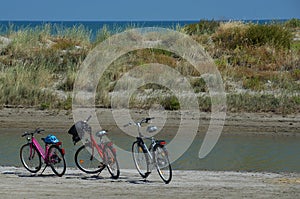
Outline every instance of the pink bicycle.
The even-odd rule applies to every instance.
[[[56,137],[52,135],[48,135],[46,138],[42,138],[45,144],[45,150],[42,147],[34,136],[35,134],[39,134],[45,130],[37,128],[34,132],[29,133],[25,131],[22,136],[23,137],[27,136],[27,143],[22,146],[20,150],[20,158],[23,165],[27,170],[33,173],[37,173],[41,169],[42,163],[41,158],[46,165],[42,172],[43,173],[47,166],[50,166],[53,172],[59,177],[63,176],[66,170],[66,163],[64,158],[65,150],[61,147],[62,143],[58,141]]]
[[[87,123],[91,116],[85,121],[80,121],[76,123],[70,128],[69,132],[72,136],[73,141],[74,145],[83,138],[84,133],[88,133],[90,139],[86,139],[83,141],[84,145],[83,145],[76,151],[75,156],[75,163],[79,169],[86,173],[99,173],[105,168],[107,168],[113,179],[118,179],[120,174],[120,170],[118,161],[116,155],[116,150],[113,146],[113,143],[110,141],[103,141],[102,137],[103,138],[107,133],[104,129],[96,133],[96,137],[99,137],[99,143],[97,143],[96,139],[92,133],[92,127]]]

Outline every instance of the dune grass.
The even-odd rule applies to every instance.
[[[263,25],[239,22],[225,22],[204,20],[198,23],[183,27],[175,27],[177,30],[188,34],[202,45],[213,58],[222,75],[227,94],[228,110],[234,112],[246,111],[251,112],[272,112],[285,114],[299,112],[300,108],[300,44],[298,36],[300,28],[299,19],[292,19],[284,23]],[[42,109],[56,108],[61,109],[71,109],[71,94],[77,71],[82,62],[93,47],[114,33],[105,26],[99,30],[94,40],[91,39],[91,31],[81,25],[68,28],[55,25],[46,24],[35,28],[25,28],[14,32],[13,24],[4,36],[11,40],[10,45],[0,48],[0,106],[13,106],[34,107]],[[150,63],[159,63],[167,65],[177,70],[188,79],[198,97],[199,104],[202,111],[210,111],[211,102],[208,96],[208,90],[198,72],[188,63],[183,59],[169,52],[157,49],[145,49],[127,53],[114,62],[105,72],[97,88],[97,97],[96,102],[98,106],[110,107],[111,95],[117,82],[124,74],[135,66]],[[161,104],[165,109],[176,110],[181,108],[178,99],[165,88],[153,85],[140,88],[131,99],[130,106],[134,108],[148,108],[155,104]],[[149,95],[145,90],[157,91],[155,95]]]

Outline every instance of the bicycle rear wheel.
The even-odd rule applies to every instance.
[[[31,147],[31,143],[27,143],[20,148],[20,158],[23,165],[27,170],[33,173],[34,173],[38,172],[41,168],[42,163],[41,160],[41,155],[33,145]]]
[[[163,181],[167,184],[171,181],[172,177],[172,171],[170,161],[169,163],[168,153],[165,147],[158,145],[154,150],[154,158],[156,167],[159,175]]]
[[[120,174],[120,170],[118,161],[116,157],[116,155],[112,147],[107,147],[105,148],[106,152],[106,165],[108,170],[111,175],[112,178],[114,179],[118,179],[118,178]]]
[[[135,166],[139,173],[143,178],[147,178],[150,173],[149,170],[149,158],[146,151],[145,150],[140,144],[137,140],[136,142],[133,143],[132,148],[132,153]]]
[[[58,176],[60,177],[63,176],[66,170],[66,163],[64,158],[64,154],[62,153],[62,149],[59,147],[55,145],[51,145],[48,151],[48,163],[51,167],[52,171]]]
[[[91,154],[92,150],[91,146],[82,146],[76,151],[75,156],[75,162],[77,167],[82,171],[86,173],[98,173],[102,171],[105,167],[103,159],[100,156],[98,152],[94,147],[94,152],[92,153]]]

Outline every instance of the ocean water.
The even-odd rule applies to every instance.
[[[196,21],[196,20],[169,21],[0,21],[0,34],[6,34],[8,31],[13,30],[15,31],[27,28],[33,28],[45,25],[46,24],[50,24],[57,27],[62,28],[69,28],[81,26],[84,26],[87,30],[91,31],[91,39],[94,39],[98,31],[105,27],[112,32],[120,32],[124,30],[129,27],[133,28],[150,27],[158,27],[174,29],[177,27],[181,27],[185,25],[199,22],[200,20]],[[246,23],[255,23],[262,24],[277,23],[286,22],[285,18],[280,20],[240,20]],[[226,20],[229,21],[231,20]]]
[[[169,28],[174,29],[179,26],[182,26],[193,23],[195,23],[198,21],[0,21],[0,34],[6,34],[8,31],[13,30],[15,31],[24,29],[29,28],[41,27],[45,25],[45,24],[49,24],[54,27],[58,27],[58,29],[63,28],[70,28],[82,26],[87,30],[91,31],[91,39],[95,38],[95,36],[103,27],[107,28],[110,32],[119,32],[123,31],[127,28],[156,27]]]

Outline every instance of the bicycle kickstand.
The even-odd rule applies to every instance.
[[[102,171],[106,168],[106,165],[104,163],[100,163],[99,168],[101,168],[98,174],[98,177]]]
[[[149,182],[147,179],[147,178],[151,173],[152,172],[147,172],[145,173],[144,182]]]

